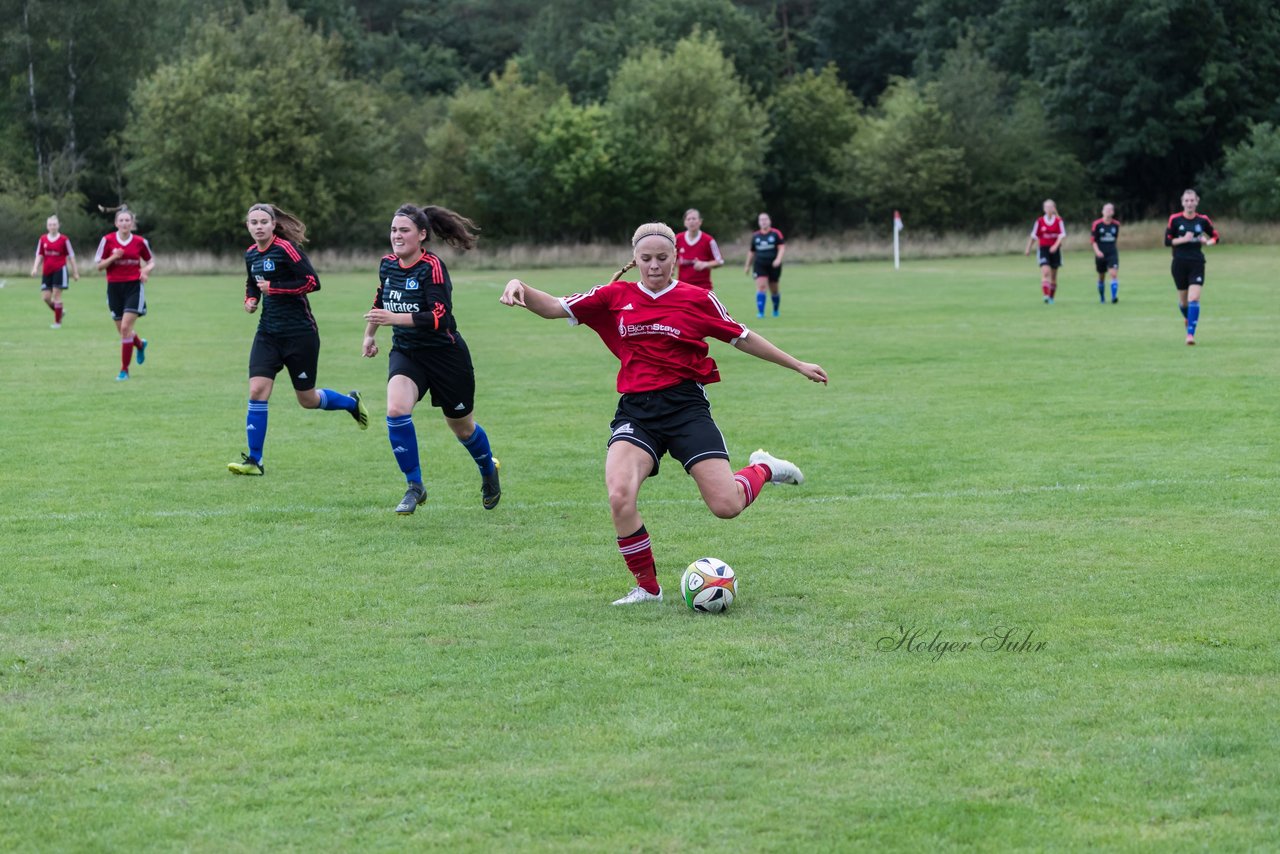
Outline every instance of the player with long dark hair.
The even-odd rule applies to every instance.
[[[53,329],[60,329],[64,312],[63,296],[68,286],[67,273],[69,267],[75,282],[80,278],[74,250],[68,237],[60,233],[60,220],[55,214],[48,217],[46,223],[47,233],[38,239],[31,276],[41,275],[41,296],[54,315]]]
[[[1209,217],[1196,211],[1200,198],[1194,189],[1186,189],[1181,198],[1183,212],[1169,216],[1164,243],[1172,249],[1171,271],[1178,294],[1180,311],[1185,321],[1186,345],[1196,345],[1195,337],[1200,315],[1200,297],[1205,277],[1205,258],[1202,247],[1219,243],[1219,234]]]
[[[720,380],[716,364],[709,356],[706,338],[717,338],[753,356],[790,368],[813,382],[827,383],[827,375],[819,365],[800,361],[733,320],[712,291],[676,281],[676,234],[662,222],[641,225],[632,237],[633,259],[608,282],[588,292],[557,298],[512,278],[499,300],[505,305],[520,306],[545,319],[563,318],[592,328],[621,363],[616,385],[621,395],[612,425],[605,466],[605,479],[618,548],[638,586],[612,604],[625,605],[663,600],[650,539],[637,505],[639,491],[646,478],[657,475],[662,455],[670,453],[695,481],[708,508],[719,518],[734,518],[756,499],[767,482],[801,484],[804,478],[799,468],[760,449],[750,455],[749,465],[734,472],[724,439],[713,419],[704,386]],[[640,271],[640,282],[619,281],[621,275],[634,266]]]
[[[368,412],[357,391],[344,395],[328,388],[316,389],[320,338],[307,295],[320,289],[320,281],[309,259],[299,247],[306,242],[306,225],[295,216],[266,202],[252,205],[246,214],[246,227],[254,242],[244,253],[247,274],[243,307],[247,313],[261,312],[249,359],[249,399],[246,418],[247,453],[241,455],[243,460],[226,465],[233,474],[257,476],[264,475],[263,454],[268,423],[268,404],[277,374],[283,367],[288,370],[298,402],[305,409],[340,410],[350,413],[362,430],[368,427]]]
[[[146,314],[145,284],[155,265],[155,260],[147,240],[134,232],[136,222],[132,211],[123,205],[116,209],[114,221],[116,230],[101,239],[95,255],[96,268],[106,272],[108,307],[120,336],[121,346],[121,368],[116,381],[127,381],[130,377],[130,366],[135,356],[138,366],[145,362],[148,340],[140,337],[135,330],[136,320]]]
[[[441,410],[446,424],[475,461],[481,477],[481,505],[489,511],[498,505],[501,495],[498,460],[493,457],[486,432],[474,419],[475,374],[469,350],[458,329],[453,310],[451,280],[442,260],[425,247],[432,234],[458,249],[469,250],[476,244],[478,228],[471,220],[445,207],[404,204],[394,213],[390,230],[391,253],[383,257],[373,306],[367,313],[362,355],[372,358],[380,352],[375,338],[379,326],[392,326],[392,341],[388,367],[387,426],[392,452],[406,480],[407,490],[394,512],[409,516],[426,499],[416,430],[412,416],[415,405],[430,392],[432,405]]]

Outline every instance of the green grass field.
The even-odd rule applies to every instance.
[[[243,314],[237,277],[154,278],[140,331],[152,344],[131,382],[115,383],[119,352],[99,278],[72,287],[64,328],[54,332],[33,280],[11,278],[0,294],[0,427],[5,455],[0,536],[0,850],[1001,850],[1006,849],[1267,850],[1280,838],[1280,453],[1274,249],[1211,249],[1199,347],[1185,347],[1165,252],[1125,254],[1120,304],[1099,306],[1087,256],[1069,255],[1056,306],[1042,305],[1034,265],[1022,256],[922,262],[898,272],[881,263],[786,267],[782,319],[754,320],[753,288],[732,265],[716,277],[729,310],[786,349],[829,370],[829,388],[713,343],[725,382],[711,389],[714,411],[739,465],[759,445],[804,467],[804,487],[772,487],[737,520],[715,520],[671,462],[640,496],[669,598],[661,607],[609,608],[632,585],[614,545],[601,476],[616,364],[593,334],[498,305],[506,273],[457,273],[456,311],[478,367],[478,414],[504,467],[502,506],[483,512],[474,464],[427,405],[416,414],[430,499],[412,518],[391,513],[404,488],[384,434],[386,360],[357,357],[373,276],[327,276],[313,302],[323,337],[320,385],[364,391],[375,418],[363,434],[346,414],[301,411],[283,378],[272,403],[264,479],[231,477],[224,466],[243,450],[247,352],[257,318]],[[674,596],[682,567],[704,553],[726,559],[741,576],[740,599],[725,616],[693,615]],[[531,271],[532,285],[567,294],[610,270]],[[991,650],[1003,626],[1019,649]]]

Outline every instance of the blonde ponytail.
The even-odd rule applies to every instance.
[[[636,262],[633,257],[629,262],[615,273],[610,280],[612,282],[619,281],[626,272],[636,266]]]

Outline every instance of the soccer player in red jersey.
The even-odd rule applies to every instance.
[[[1102,216],[1093,222],[1091,228],[1091,245],[1095,254],[1096,271],[1098,276],[1097,285],[1100,302],[1105,304],[1105,274],[1110,270],[1111,284],[1111,300],[1113,304],[1118,303],[1118,268],[1119,264],[1117,243],[1120,224],[1115,217],[1114,205],[1107,203],[1102,206]]]
[[[753,232],[745,269],[748,275],[753,275],[757,288],[757,318],[765,317],[766,287],[771,294],[773,316],[778,318],[780,307],[779,284],[782,264],[786,251],[785,239],[782,233],[773,227],[769,214],[761,213],[758,217],[759,230]]]
[[[130,364],[136,354],[137,365],[144,364],[148,340],[139,337],[135,331],[136,320],[147,313],[144,286],[156,262],[147,241],[134,233],[135,221],[133,214],[127,207],[121,206],[115,214],[116,231],[106,235],[101,239],[95,255],[96,269],[106,271],[108,306],[121,338],[121,369],[117,377],[118,381],[128,380]]]
[[[676,234],[662,223],[640,225],[633,237],[634,258],[607,283],[586,293],[557,298],[512,278],[499,299],[504,305],[524,307],[540,317],[588,325],[621,362],[616,384],[621,396],[612,424],[605,466],[605,480],[619,549],[638,586],[612,604],[625,605],[663,600],[650,540],[637,506],[639,490],[646,478],[657,474],[661,457],[668,452],[692,475],[708,508],[719,518],[733,518],[752,503],[767,482],[799,484],[805,479],[797,466],[759,450],[752,454],[749,466],[733,472],[724,440],[712,417],[704,386],[720,380],[716,364],[708,355],[707,337],[724,341],[751,355],[790,368],[813,382],[827,383],[827,374],[819,365],[798,360],[732,319],[713,292],[674,280],[677,261]],[[618,280],[633,265],[641,272],[639,283]]]
[[[480,473],[482,507],[494,510],[500,499],[499,461],[493,457],[487,434],[474,418],[475,375],[469,349],[459,332],[452,308],[452,283],[442,260],[425,247],[432,233],[454,247],[466,250],[477,244],[476,225],[466,217],[444,207],[405,205],[397,209],[390,226],[391,253],[381,260],[377,293],[367,319],[362,355],[371,358],[380,352],[374,336],[380,326],[392,326],[387,389],[387,428],[393,454],[407,482],[406,493],[394,512],[409,516],[427,498],[420,465],[418,441],[412,415],[415,404],[430,392],[432,405],[442,410],[445,422],[476,463]]]
[[[1033,225],[1024,254],[1028,256],[1033,245],[1039,243],[1038,256],[1042,279],[1042,289],[1045,304],[1053,304],[1057,287],[1058,269],[1062,266],[1061,247],[1066,235],[1065,225],[1057,213],[1055,201],[1048,199],[1043,204],[1044,213]]]
[[[692,208],[685,212],[684,221],[686,231],[677,237],[678,271],[679,281],[712,290],[711,270],[725,263],[714,237],[701,230],[702,219],[698,210]]]
[[[68,266],[75,281],[80,279],[74,251],[69,238],[60,233],[60,223],[56,214],[48,217],[46,224],[47,233],[38,239],[31,276],[42,276],[41,296],[54,314],[53,329],[60,329],[64,312],[63,305],[63,294],[68,287],[67,274]]]
[[[228,471],[236,475],[262,476],[265,472],[262,462],[269,416],[269,401],[279,370],[287,368],[299,405],[306,409],[347,411],[363,431],[368,426],[368,413],[357,390],[345,395],[328,388],[316,389],[320,338],[307,295],[321,289],[320,281],[309,259],[299,247],[306,242],[306,225],[295,216],[269,203],[254,204],[246,214],[245,224],[254,242],[245,252],[246,275],[244,310],[251,315],[262,308],[249,359],[249,398],[246,417],[247,454],[241,454],[242,461],[227,464]]]
[[[1191,346],[1196,344],[1195,336],[1200,312],[1200,296],[1204,282],[1205,262],[1202,246],[1212,246],[1219,242],[1219,234],[1209,217],[1197,212],[1199,197],[1194,189],[1186,189],[1181,197],[1182,213],[1169,217],[1164,243],[1171,248],[1173,256],[1171,270],[1179,298],[1180,311],[1185,320],[1186,344]]]

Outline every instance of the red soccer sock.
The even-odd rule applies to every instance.
[[[651,547],[651,540],[643,524],[640,529],[631,535],[617,538],[618,548],[638,585],[648,593],[656,595],[661,591],[656,576],[656,566]]]
[[[132,343],[135,347],[140,348],[144,345],[139,335],[135,331]]]
[[[1056,283],[1049,283],[1049,294],[1050,298],[1054,298],[1056,294]]]
[[[1045,297],[1050,297],[1050,286],[1048,281],[1044,280],[1042,283],[1042,292]]]
[[[63,312],[63,306],[61,302],[54,303],[52,307],[55,315],[55,323],[61,324]]]
[[[772,472],[768,466],[763,464],[755,464],[742,469],[734,473],[734,478],[743,488],[745,500],[744,508],[751,505],[760,493],[764,485],[769,482],[772,476]]]
[[[127,373],[133,356],[134,344],[133,340],[122,339],[121,344],[121,355],[122,365],[121,370]]]

